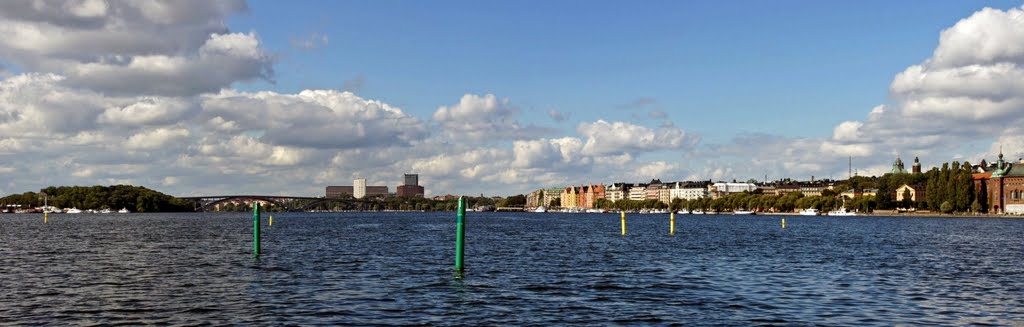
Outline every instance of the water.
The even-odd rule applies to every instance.
[[[847,217],[837,218],[788,216],[786,229],[780,229],[780,216],[677,216],[677,235],[669,237],[667,215],[629,215],[628,236],[621,237],[618,214],[469,213],[467,221],[466,275],[462,280],[453,278],[454,213],[371,213],[315,214],[274,214],[274,226],[264,226],[264,254],[256,261],[251,254],[251,214],[189,214],[53,215],[45,226],[39,215],[1,215],[0,225],[0,324],[97,325],[123,324],[350,325],[391,324],[442,325],[667,324],[706,325],[877,325],[1022,324],[1024,317],[1024,220],[1004,219]]]

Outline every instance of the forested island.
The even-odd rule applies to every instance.
[[[9,195],[0,199],[0,206],[6,207],[13,206],[19,206],[23,208],[35,208],[47,205],[59,208],[76,208],[84,210],[118,209],[125,208],[134,212],[178,212],[193,211],[194,207],[192,203],[163,193],[139,186],[124,185],[98,186],[51,186],[43,189],[39,192],[31,192]]]

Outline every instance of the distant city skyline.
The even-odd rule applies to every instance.
[[[888,173],[897,154],[907,161],[918,156],[926,168],[950,161],[993,161],[1001,148],[1009,160],[1024,156],[1024,47],[1024,10],[1020,1],[836,2],[779,1],[683,2],[562,1],[546,3],[452,1],[421,3],[389,1],[355,2],[192,1],[138,2],[0,2],[0,149],[0,195],[33,191],[52,185],[140,185],[178,196],[245,193],[321,196],[327,187],[365,178],[366,185],[403,185],[406,173],[415,174],[427,197],[448,194],[510,195],[585,183],[702,180],[845,178],[851,167],[862,176]]]

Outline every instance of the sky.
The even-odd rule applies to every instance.
[[[484,1],[166,1],[0,1],[0,116],[0,195],[36,190],[53,185],[140,185],[180,197],[239,193],[321,197],[327,185],[350,185],[356,177],[395,189],[406,172],[418,174],[428,196],[450,194],[514,195],[542,188],[598,183],[697,180],[847,178],[850,160],[858,175],[881,175],[898,155],[907,163],[919,156],[925,168],[951,161],[993,161],[1000,150],[1011,160],[1024,156],[1024,12],[1020,2],[996,1],[729,1]]]

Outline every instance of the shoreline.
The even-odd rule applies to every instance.
[[[908,212],[897,212],[893,210],[882,210],[869,213],[857,213],[856,217],[894,217],[917,218],[1004,218],[1023,219],[1024,215],[1002,214],[983,214],[979,213],[975,214],[967,213],[942,214],[928,211]],[[768,215],[791,216],[803,216],[798,213],[757,213],[757,215]],[[842,217],[838,216],[818,215],[820,216],[805,216],[808,217]]]

